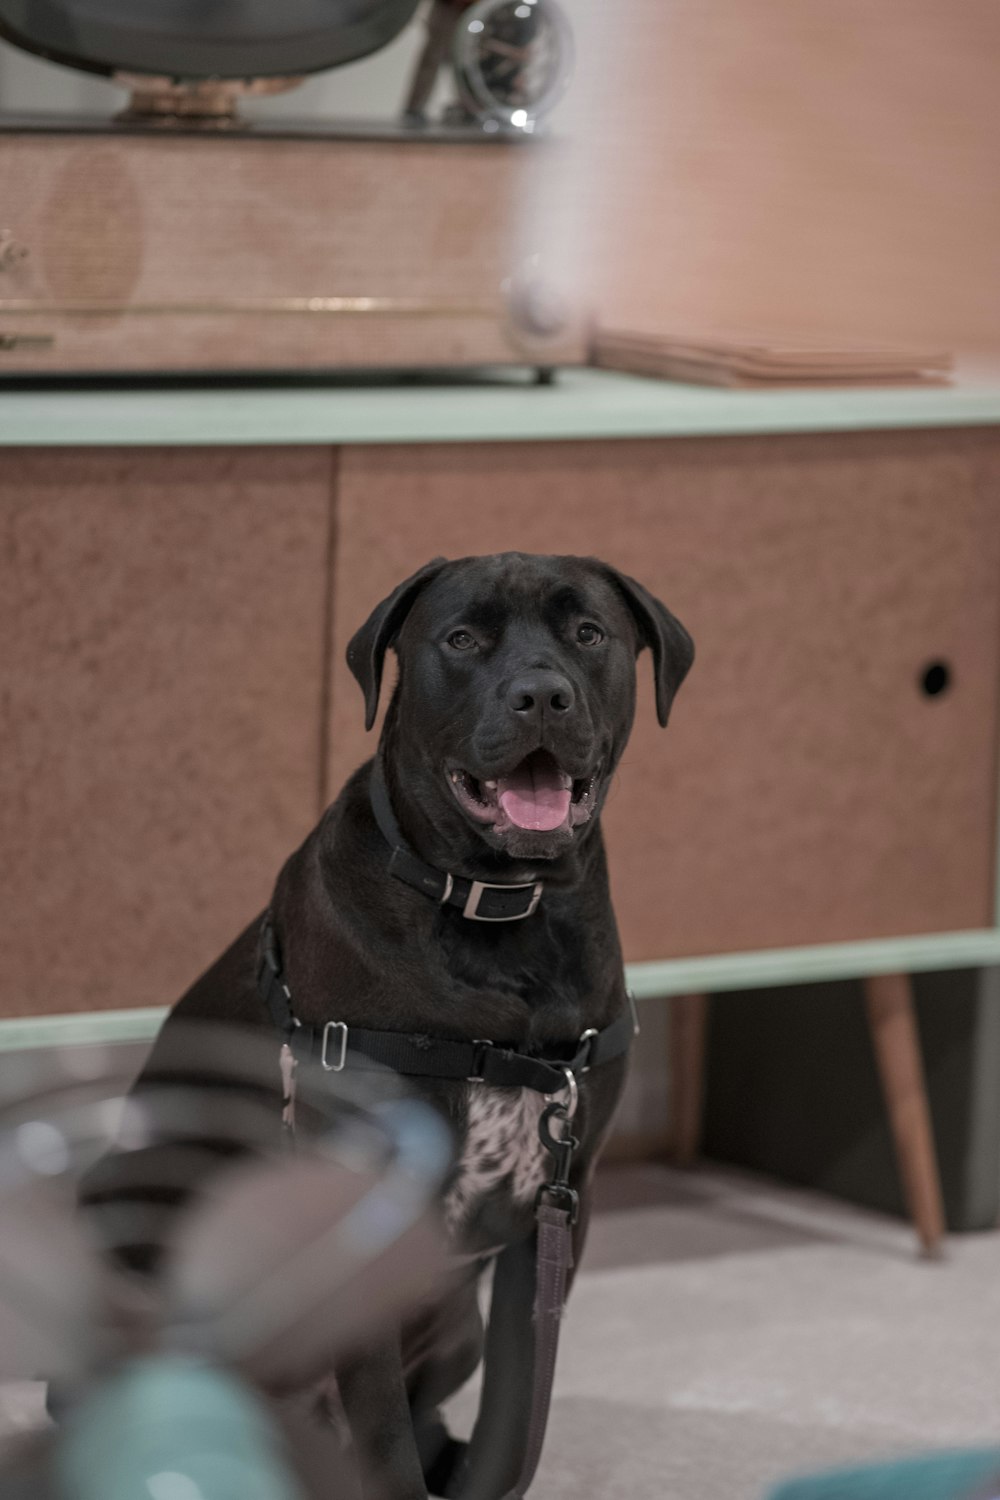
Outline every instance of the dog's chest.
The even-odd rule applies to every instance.
[[[444,1202],[445,1219],[449,1232],[458,1234],[474,1215],[482,1199],[500,1193],[507,1194],[518,1207],[531,1201],[548,1174],[549,1155],[539,1136],[539,1118],[547,1102],[544,1096],[532,1089],[497,1088],[474,1082],[469,1088],[466,1129],[461,1155]]]

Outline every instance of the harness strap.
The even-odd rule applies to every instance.
[[[525,1087],[546,1095],[565,1088],[567,1068],[577,1077],[594,1067],[626,1054],[638,1029],[634,1003],[607,1027],[557,1047],[565,1056],[541,1057],[525,1054],[515,1046],[486,1040],[470,1041],[355,1027],[336,1020],[317,1026],[300,1023],[294,1014],[290,992],[285,980],[272,920],[269,913],[264,916],[258,953],[257,987],[277,1029],[290,1045],[297,1059],[317,1056],[326,1070],[389,1068],[403,1075],[459,1081],[479,1081],[495,1087]]]

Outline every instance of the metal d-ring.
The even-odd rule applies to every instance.
[[[579,1099],[579,1089],[575,1075],[571,1068],[565,1067],[561,1069],[566,1081],[565,1085],[555,1093],[544,1096],[548,1104],[557,1102],[559,1096],[568,1090],[568,1099],[565,1105],[561,1105],[563,1116],[567,1123],[573,1119],[577,1110]]]

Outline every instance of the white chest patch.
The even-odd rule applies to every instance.
[[[531,1201],[549,1172],[549,1154],[540,1139],[538,1131],[539,1118],[546,1105],[545,1097],[532,1089],[498,1088],[476,1083],[469,1088],[467,1127],[462,1155],[444,1204],[445,1219],[449,1231],[454,1235],[462,1228],[478,1201],[508,1179],[510,1196],[519,1203]]]

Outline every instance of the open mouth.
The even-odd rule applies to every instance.
[[[476,821],[490,825],[499,832],[512,828],[538,832],[550,832],[583,824],[590,818],[596,798],[598,774],[583,778],[572,778],[548,751],[539,748],[531,753],[509,772],[494,779],[478,779],[465,769],[452,767],[447,773],[452,790],[463,810]]]

